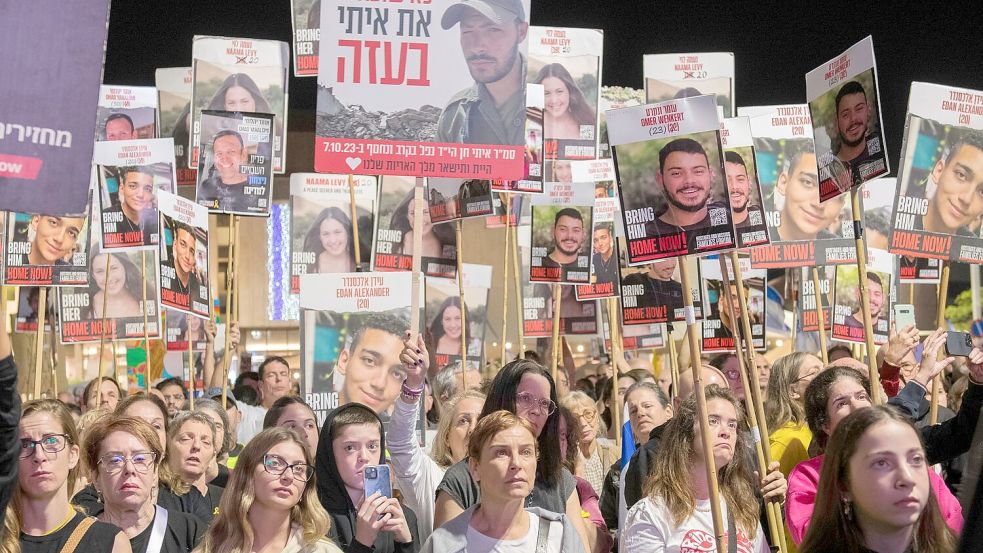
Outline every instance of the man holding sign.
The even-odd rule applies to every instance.
[[[438,124],[438,141],[453,142],[475,144],[496,144],[523,145],[525,124],[525,61],[519,53],[519,47],[526,37],[528,25],[521,0],[462,0],[448,8],[441,19],[442,29],[450,29],[456,24],[460,24],[462,51],[475,84],[453,96],[440,117]]]

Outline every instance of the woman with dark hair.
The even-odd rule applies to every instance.
[[[319,430],[316,416],[309,404],[299,397],[289,395],[280,398],[275,401],[265,416],[263,424],[264,429],[279,427],[294,430],[304,441],[311,452],[316,452],[319,438]]]
[[[265,113],[273,113],[269,104],[252,78],[245,73],[236,73],[228,76],[213,96],[206,109],[213,110]]]
[[[457,296],[448,296],[443,302],[431,322],[429,328],[431,342],[434,346],[435,353],[439,355],[455,355],[460,356],[461,350],[461,337],[464,332],[467,343],[468,356],[477,355],[480,350],[480,341],[473,339],[468,339],[468,333],[462,324],[461,299]],[[467,307],[465,304],[463,322],[471,320]]]
[[[101,252],[97,245],[92,245],[90,253],[90,269],[88,281],[88,291],[90,299],[89,319],[114,318],[139,318],[143,316],[143,310],[141,306],[144,290],[141,290],[141,284],[145,282],[139,269],[130,259],[128,254]],[[157,297],[148,284],[144,284],[148,304]],[[106,308],[105,315],[103,311],[104,303]],[[109,274],[107,278],[107,263]],[[147,314],[151,316],[156,316],[152,313]],[[108,300],[104,297],[108,293]]]
[[[931,469],[917,431],[909,419],[891,406],[876,406],[855,411],[842,419],[827,444],[826,459],[820,477],[816,504],[811,524],[800,549],[800,553],[820,553],[831,552],[862,553],[875,551],[879,553],[948,553],[954,551],[956,544],[955,536],[944,520],[930,482]]]
[[[544,135],[546,139],[568,139],[577,140],[585,138],[581,130],[584,125],[593,128],[597,123],[595,110],[590,106],[569,72],[564,66],[558,63],[544,65],[532,82],[543,85],[545,97],[544,124]]]
[[[506,410],[529,422],[535,431],[539,454],[535,484],[526,502],[527,507],[536,506],[558,513],[565,513],[579,531],[584,544],[589,543],[585,526],[580,515],[581,510],[574,477],[562,464],[559,440],[559,418],[556,387],[549,371],[536,362],[519,358],[503,366],[489,386],[481,417],[500,410]],[[480,501],[479,489],[468,468],[467,459],[449,467],[437,489],[434,526],[438,527],[457,516]],[[417,362],[425,369],[428,363],[421,340],[418,344],[418,353],[404,349],[401,359],[407,366]]]
[[[429,208],[424,201],[422,220],[422,257],[456,259],[456,240],[453,232],[452,225],[433,225],[430,218]],[[413,251],[414,192],[412,188],[396,207],[393,212],[390,223],[390,230],[397,230],[401,232],[402,240],[393,253],[404,255],[411,255]],[[448,254],[443,252],[448,248]]]
[[[303,247],[303,252],[314,252],[316,256],[316,262],[308,266],[308,273],[329,273],[354,272],[356,265],[354,257],[354,236],[351,219],[342,209],[333,206],[323,209],[310,227],[305,237]]]
[[[813,435],[813,441],[822,454],[825,450],[829,437],[847,415],[872,406],[870,381],[866,375],[852,368],[835,366],[822,371],[806,388],[804,405],[806,420]],[[918,431],[925,446],[927,461],[930,465],[943,461],[968,449],[978,418],[983,389],[980,384],[972,384],[970,401],[964,404],[957,417],[938,425],[924,427]],[[797,544],[801,542],[811,521],[817,497],[817,491],[824,455],[820,455],[798,464],[789,476],[789,490],[786,508],[788,533]],[[961,507],[940,476],[930,470],[929,479],[947,524],[955,531],[961,529],[963,522]],[[921,365],[917,374],[906,386],[916,386],[923,396],[928,382],[952,362],[952,357],[936,362],[936,355],[941,344],[933,343],[929,339],[923,353]],[[976,349],[970,357],[973,382],[983,382],[983,351]]]
[[[712,385],[705,388],[707,420],[713,445],[712,452],[706,452],[701,439],[696,396],[691,396],[682,402],[678,411],[668,423],[660,441],[666,446],[661,448],[644,486],[645,497],[631,508],[624,523],[623,551],[681,551],[686,542],[704,543],[705,550],[716,550],[706,460],[708,455],[713,454],[718,479],[720,508],[734,534],[726,537],[728,543],[734,543],[739,551],[764,553],[769,550],[759,519],[759,504],[756,497],[750,457],[744,453],[749,449],[749,435],[741,431],[744,424],[743,409],[728,388]]]

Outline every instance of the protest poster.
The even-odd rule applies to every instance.
[[[196,352],[204,351],[207,344],[204,328],[206,323],[205,319],[197,317],[190,317],[179,311],[163,308],[166,350],[171,351],[187,352],[189,348],[188,340],[191,339],[191,349]]]
[[[301,274],[356,272],[355,239],[348,175],[333,175],[310,173],[293,173],[290,178],[291,280],[290,290],[293,295],[299,293],[299,279]],[[351,183],[354,188],[356,223],[358,230],[360,263],[369,263],[374,245],[375,216],[374,211],[378,189],[376,176],[353,176]]]
[[[432,177],[427,179],[427,186],[426,195],[431,221],[435,224],[467,218],[483,216],[493,213],[492,190],[490,180]]]
[[[273,167],[274,117],[268,114],[203,110],[200,116],[201,136],[196,197],[199,204],[208,208],[209,212],[259,216],[269,216],[272,197]]]
[[[622,337],[622,351],[631,351],[657,349],[665,347],[666,343],[666,324],[647,324],[645,325],[634,325],[624,326],[621,331]],[[610,333],[607,332],[605,338],[605,348],[610,351]]]
[[[523,225],[516,230],[519,247],[519,254],[522,288],[523,322],[523,336],[527,338],[551,337],[553,326],[553,285],[546,283],[538,283],[529,281],[531,253],[530,245],[531,233]],[[575,296],[574,286],[564,286],[560,285],[560,335],[587,335],[596,334],[598,330],[598,304],[597,300],[578,301]]]
[[[914,258],[931,258],[977,264],[983,263],[983,149],[983,92],[947,86],[916,82],[911,85],[902,151],[897,177],[898,187],[891,218],[889,248],[891,253]]]
[[[93,159],[99,180],[97,189],[99,222],[95,235],[104,250],[121,250],[146,247],[157,247],[159,239],[159,219],[157,205],[157,190],[176,193],[175,180],[175,164],[173,138],[160,139],[126,140],[99,142],[95,145]]]
[[[320,28],[320,0],[291,0],[291,16],[293,35],[293,53],[294,77],[318,76],[318,63]]]
[[[320,36],[327,39],[319,47],[319,60],[314,163],[316,172],[517,180],[523,179],[526,123],[526,73],[529,0],[478,3],[438,0],[413,9],[387,4],[369,8],[360,0],[331,0],[322,2]],[[496,54],[488,53],[484,31],[491,28],[496,35]]]
[[[4,283],[8,285],[29,286],[79,286],[86,285],[89,265],[88,250],[91,227],[89,220],[90,211],[83,214],[68,216],[7,212],[5,222],[4,249]]]
[[[770,239],[768,226],[766,223],[761,191],[755,159],[750,124],[747,117],[734,117],[721,120],[721,139],[724,149],[726,177],[733,219],[739,249],[769,243]]]
[[[110,1],[106,0],[81,0],[70,2],[39,0],[35,2],[5,2],[0,20],[0,52],[4,53],[0,68],[0,123],[0,212],[43,212],[57,216],[84,213],[88,210],[90,182],[86,177],[90,172],[100,84],[102,80]]]
[[[625,108],[606,112],[609,136],[618,179],[623,220],[626,232],[628,265],[635,265],[660,258],[706,253],[734,247],[735,243],[720,137],[720,124],[713,96],[699,96],[655,104]]]
[[[685,321],[684,298],[684,291],[681,281],[679,263],[688,263],[689,274],[697,277],[690,284],[689,293],[693,303],[695,319],[703,318],[698,258],[693,257],[658,259],[641,266],[628,267],[624,258],[620,269],[621,281],[621,293],[622,321],[625,326],[681,321]]]
[[[605,113],[610,110],[620,109],[626,107],[638,106],[645,103],[645,92],[641,90],[617,86],[602,86],[600,90],[599,107],[599,132],[598,157],[602,159],[611,157]]]
[[[273,114],[272,167],[275,174],[285,173],[288,87],[289,44],[280,41],[206,36],[195,36],[192,45],[192,120],[189,167],[198,170],[202,134],[206,129],[202,125],[202,110]]]
[[[800,267],[801,275],[801,286],[799,292],[797,304],[797,310],[801,317],[800,332],[818,332],[820,324],[816,307],[817,295],[812,273],[815,269],[819,271],[819,286],[818,295],[823,313],[823,319],[827,336],[832,330],[833,315],[832,317],[833,293],[835,285],[835,277],[836,271],[835,266]]]
[[[643,73],[646,103],[657,103],[675,99],[706,95],[714,95],[718,106],[723,110],[723,117],[728,118],[733,117],[735,112],[735,96],[734,92],[735,72],[735,58],[732,52],[715,52],[709,53],[657,54],[643,55]]]
[[[566,284],[589,284],[591,252],[587,233],[592,229],[592,215],[594,199],[590,187],[580,184],[546,182],[544,194],[535,196],[531,199],[531,241],[530,282],[552,282]]]
[[[90,248],[90,263],[87,285],[61,289],[59,295],[60,317],[60,337],[63,344],[111,340],[142,339],[144,335],[144,312],[147,318],[147,337],[152,339],[161,338],[161,321],[157,293],[159,288],[157,282],[157,260],[155,251],[123,251],[111,252],[101,248],[94,236]]]
[[[160,234],[159,251],[161,304],[174,310],[204,318],[210,318],[210,292],[208,284],[208,212],[206,208],[179,196],[163,191],[158,191],[158,205],[160,216]]]
[[[177,186],[195,186],[197,181],[197,167],[189,167],[188,157],[191,131],[191,114],[192,72],[191,67],[178,67],[174,68],[157,68],[155,74],[155,83],[158,95],[159,115],[159,135],[163,138],[173,138],[177,181]]]
[[[21,333],[33,333],[37,332],[40,297],[39,287],[33,286],[19,286],[17,309],[14,328],[14,332]],[[44,332],[50,332],[52,324],[57,322],[57,316],[55,294],[47,294],[46,301],[48,309],[45,319]]]
[[[408,271],[412,270],[414,194],[415,177],[386,176],[381,179],[378,205],[377,226],[372,264],[373,271]],[[436,225],[431,222],[429,208],[424,204],[422,236],[422,269],[426,276],[453,278],[456,274],[457,256],[455,231],[452,225]]]
[[[814,140],[811,136],[811,120],[807,104],[743,107],[738,110],[739,115],[748,117],[754,144],[755,165],[761,190],[766,223],[770,230],[771,243],[750,248],[754,268],[787,268],[805,266],[856,263],[856,253],[853,235],[851,205],[842,195],[821,203],[819,199],[819,183]]]
[[[462,265],[464,294],[463,325],[461,300],[458,283],[455,279],[427,278],[425,288],[426,300],[425,305],[426,337],[429,349],[434,358],[437,371],[449,364],[460,363],[462,346],[462,332],[466,341],[468,363],[478,368],[481,364],[487,321],[488,298],[492,280],[492,266],[466,263]]]
[[[525,196],[521,195],[512,196],[508,203],[509,213],[506,215],[506,202],[502,200],[501,194],[494,194],[492,198],[494,214],[485,218],[485,227],[489,229],[494,228],[503,228],[507,224],[513,228],[518,226],[522,215],[524,206],[528,201]],[[528,224],[529,220],[524,222]]]
[[[616,174],[613,162],[609,157],[604,159],[582,160],[570,161],[570,168],[571,180],[578,183],[591,182],[594,186],[594,198],[613,198],[617,197],[616,180]]]
[[[921,258],[904,255],[899,255],[899,275],[898,280],[899,284],[938,284],[941,277],[941,260],[934,258]]]
[[[889,326],[895,287],[893,283],[894,256],[885,251],[868,248],[868,257],[866,285],[868,294],[873,334],[873,343],[879,345],[887,343],[889,332]],[[865,331],[859,286],[859,268],[855,265],[840,265],[836,267],[832,339],[858,343],[865,343]]]
[[[546,177],[545,170],[546,162],[544,156],[544,87],[539,84],[526,84],[525,156],[524,163],[524,175],[520,180],[491,179],[492,191],[524,193],[539,193],[543,191],[542,184]]]
[[[558,160],[593,159],[597,157],[599,115],[598,108],[603,48],[603,31],[594,29],[531,26],[529,30],[527,81],[544,87],[544,160]]]
[[[886,173],[890,170],[882,130],[879,93],[872,38],[868,36],[839,55],[806,74],[806,94],[810,111],[819,173],[819,201],[825,201]]]
[[[97,131],[95,137],[96,141],[109,141],[157,138],[158,102],[157,90],[153,87],[110,85],[101,85],[97,113]]]
[[[593,223],[591,235],[591,241],[590,284],[576,286],[576,296],[578,300],[596,299],[606,297],[616,297],[620,295],[619,257],[615,233],[615,220],[620,218],[618,212],[619,206],[617,198],[595,198],[593,212]]]
[[[408,272],[392,273],[367,272],[354,274],[329,273],[301,275],[300,299],[301,313],[301,393],[322,423],[328,411],[350,402],[362,403],[381,415],[390,413],[406,374],[399,357],[411,317],[412,274]]]
[[[765,350],[765,286],[767,279],[767,269],[751,269],[750,258],[745,255],[739,255],[738,261],[741,265],[743,280],[737,282],[732,265],[727,264],[729,285],[725,287],[719,259],[700,258],[700,278],[704,300],[707,309],[702,324],[702,343],[701,348],[703,352],[736,351],[735,338],[741,325],[740,317],[741,309],[738,293],[738,286],[743,286],[748,316],[751,326],[751,342],[755,350]],[[732,313],[737,319],[732,318]]]

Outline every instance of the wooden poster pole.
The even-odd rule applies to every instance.
[[[36,334],[33,382],[33,392],[32,399],[36,399],[40,398],[41,392],[41,377],[43,361],[44,328],[47,311],[47,296],[48,288],[43,286],[39,288],[39,310],[37,314],[37,327]],[[101,389],[101,385],[96,387]]]
[[[193,341],[191,331],[191,321],[192,315],[186,313],[188,330],[188,349],[189,383],[189,409],[194,411],[194,396],[196,388],[195,367],[193,355]]]
[[[619,448],[623,437],[621,431],[623,402],[618,385],[618,366],[616,360],[623,358],[623,345],[621,333],[619,305],[616,297],[606,298],[608,315],[609,335],[611,339],[611,362],[613,369],[611,381],[612,391],[612,403],[611,407],[614,424],[614,434],[616,444]]]
[[[679,379],[679,375],[678,356],[675,342],[673,334],[674,326],[674,322],[665,323],[668,346],[669,368],[672,380],[672,384],[670,388],[670,399],[673,400],[677,394]]]
[[[147,284],[146,273],[147,265],[146,250],[141,250],[141,283],[143,322],[144,345],[145,355],[145,371],[144,378],[145,392],[149,395],[151,386],[150,383],[150,354],[148,320],[149,318],[147,298]]]
[[[423,225],[424,191],[424,178],[417,178],[414,189],[413,209],[412,260],[412,286],[411,309],[411,330],[414,334],[419,332],[420,320],[420,301],[422,258],[422,234],[420,230]]]
[[[688,292],[691,288],[689,269],[685,256],[680,259],[679,267],[682,287],[684,291],[684,307],[690,351],[690,364],[694,382],[694,390],[697,400],[697,414],[699,422],[703,449],[706,454],[705,460],[709,495],[712,518],[718,553],[725,553],[725,543],[726,529],[724,523],[719,500],[719,491],[716,467],[712,453],[713,447],[707,415],[707,404],[702,377],[700,354],[699,334],[692,297]]]
[[[866,248],[863,232],[862,217],[860,202],[860,188],[856,187],[851,190],[852,206],[858,273],[858,285],[861,297],[861,307],[865,332],[865,340],[870,382],[874,383],[879,382],[879,372],[876,364],[872,325],[872,319],[869,302],[869,293],[867,285]],[[880,394],[873,394],[872,403],[879,404],[884,401]]]
[[[815,304],[815,309],[819,326],[818,331],[820,346],[821,357],[824,365],[829,364],[828,355],[828,347],[826,331],[825,327],[826,325],[820,289],[819,266],[812,267],[812,281],[814,290]]]
[[[949,261],[942,261],[938,293],[937,316],[937,328],[945,328],[945,309],[947,301],[950,267]],[[930,424],[935,425],[938,421],[938,413],[939,395],[942,388],[942,375],[938,374],[933,378],[931,388]],[[939,351],[939,358],[944,359],[946,355],[944,349]]]
[[[552,303],[553,309],[552,320],[553,318],[552,333],[552,351],[550,368],[552,377],[555,383],[557,376],[557,364],[560,346],[559,348],[560,323],[561,295],[560,284],[553,283],[553,299]]]
[[[108,285],[110,273],[111,258],[112,254],[104,252],[106,261],[104,266],[105,276],[103,290],[102,315],[101,320],[100,337],[98,375],[97,386],[97,398],[96,407],[101,407],[102,388],[101,384],[104,374],[103,370],[105,341],[106,335],[106,319],[108,307]],[[115,360],[115,348],[113,354]]]
[[[731,261],[734,273],[734,282],[738,293],[739,317],[734,309],[733,302],[728,302],[730,306],[729,313],[730,319],[735,326],[734,330],[736,355],[739,363],[739,370],[745,396],[749,425],[756,452],[759,467],[765,467],[758,471],[763,475],[771,461],[769,435],[762,400],[758,386],[758,375],[755,369],[753,339],[743,284],[743,277],[737,252],[731,252]],[[766,512],[770,534],[781,552],[787,551],[781,507],[777,502],[769,502],[766,506]],[[731,282],[725,258],[721,255],[720,262],[725,294],[729,294]],[[735,325],[739,319],[741,324],[739,330]]]
[[[462,385],[463,389],[467,390],[467,374],[468,364],[467,357],[468,323],[466,313],[465,292],[463,270],[463,220],[459,218],[456,222],[456,244],[457,280],[460,305],[461,327],[460,350],[461,358],[460,365],[462,373]]]
[[[511,193],[502,193],[501,195],[505,205],[505,228],[504,253],[503,275],[508,273],[511,244],[511,223],[510,219],[511,211]],[[507,336],[508,300],[509,278],[503,278],[503,300],[502,321],[501,344],[501,365],[504,366],[507,362],[507,350],[506,346]],[[516,290],[516,294],[521,296],[519,290]]]
[[[359,233],[357,214],[357,210],[355,189],[354,174],[348,174],[348,184],[350,204],[350,212],[352,227],[352,233],[354,248],[354,268],[356,272],[361,271],[361,257]],[[419,234],[418,231],[413,234]]]
[[[511,236],[512,262],[513,274],[515,286],[516,317],[517,347],[517,358],[521,359],[525,359],[524,332],[523,292],[522,285],[521,266],[519,258],[518,236],[518,225]]]

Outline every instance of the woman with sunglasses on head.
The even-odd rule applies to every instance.
[[[20,426],[20,454],[18,480],[5,514],[0,553],[46,553],[50,551],[71,551],[64,545],[74,538],[77,542],[74,551],[111,551],[115,553],[130,553],[130,545],[125,535],[115,526],[98,521],[74,510],[69,501],[69,493],[73,488],[81,468],[79,439],[70,411],[58,400],[43,399],[27,402],[24,406]]]
[[[578,531],[584,544],[589,543],[587,531],[582,518],[579,500],[576,490],[576,481],[570,472],[562,466],[559,439],[559,417],[555,384],[548,370],[536,362],[523,359],[518,359],[503,366],[490,384],[481,417],[500,410],[506,410],[531,424],[536,434],[540,461],[537,466],[535,484],[525,503],[526,507],[538,507],[566,515]],[[439,527],[480,501],[480,491],[468,468],[466,459],[449,467],[437,489],[434,528]],[[404,350],[401,359],[405,365],[417,364],[426,370],[428,353],[420,341],[416,350]]]
[[[193,549],[205,531],[205,525],[197,518],[182,512],[169,510],[156,504],[159,469],[163,453],[156,430],[144,420],[132,417],[105,418],[94,425],[85,439],[85,457],[91,480],[102,498],[104,509],[98,519],[120,527],[129,539],[133,553],[188,553]]]
[[[768,427],[771,431],[769,438],[772,458],[780,463],[780,470],[787,477],[798,463],[809,458],[808,450],[812,440],[812,435],[806,422],[803,403],[805,391],[809,384],[824,368],[821,360],[814,355],[803,352],[795,352],[778,358],[771,367],[768,385],[770,394],[764,407]]]
[[[220,510],[196,553],[274,552],[279,553],[336,553],[341,550],[325,537],[329,530],[330,518],[319,502],[313,479],[314,471],[312,453],[295,431],[281,427],[271,427],[262,431],[246,444],[238,458],[237,467],[232,473]]]

